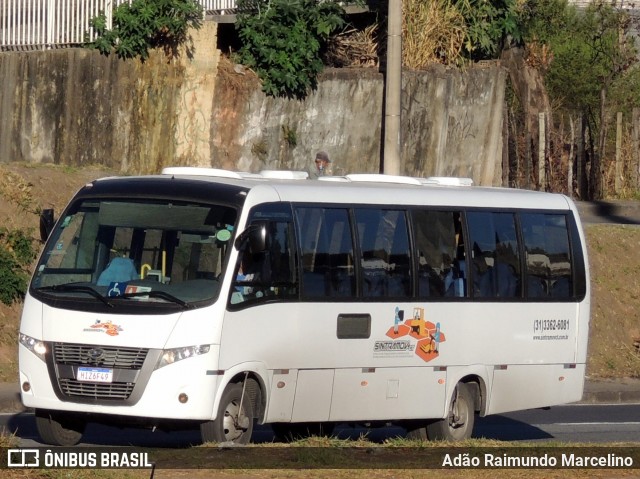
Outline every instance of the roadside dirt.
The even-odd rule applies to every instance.
[[[634,346],[634,338],[640,338],[640,239],[640,226],[593,225],[585,227],[592,275],[593,298],[588,367],[588,376],[595,378],[609,378],[640,377],[640,353]],[[47,165],[2,164],[0,168],[0,225],[9,228],[30,228],[34,238],[38,238],[38,216],[32,212],[37,209],[54,208],[58,216],[66,203],[80,187],[96,178],[114,175],[118,172],[97,168],[74,169]],[[17,380],[17,364],[16,349],[20,304],[9,306],[0,303],[0,381],[12,382]]]

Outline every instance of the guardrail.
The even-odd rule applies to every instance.
[[[89,25],[90,19],[96,17],[100,12],[104,12],[110,25],[114,8],[123,3],[130,2],[130,0],[0,0],[0,50],[26,50],[45,49],[76,46],[95,39],[95,34]],[[196,0],[203,6],[203,15],[224,15],[233,12],[236,6],[236,0]]]

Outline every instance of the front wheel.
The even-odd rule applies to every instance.
[[[229,442],[237,444],[245,444],[249,443],[252,435],[253,427],[253,406],[248,394],[243,389],[243,383],[235,383],[229,385],[222,395],[216,418],[215,420],[206,422],[201,424],[201,435],[203,442],[214,442],[218,443]]]
[[[49,444],[57,446],[74,446],[80,442],[86,426],[86,422],[82,420],[46,410],[36,409],[35,413],[36,425],[39,434],[43,442]]]
[[[473,395],[469,387],[463,383],[459,383],[454,390],[453,396],[450,402],[448,414],[446,418],[435,421],[426,425],[426,434],[429,440],[456,441],[460,441],[471,437],[474,425],[475,415],[474,400]]]

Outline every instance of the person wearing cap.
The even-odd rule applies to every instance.
[[[310,176],[313,180],[323,176],[331,176],[331,161],[327,152],[323,151],[317,151],[315,159],[315,168]]]
[[[327,152],[323,151],[317,151],[315,159],[315,169],[311,172],[310,177],[312,179],[316,179],[322,176],[330,176],[331,174],[330,167],[331,161]]]

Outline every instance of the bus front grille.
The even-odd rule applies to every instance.
[[[64,395],[73,398],[89,398],[107,400],[124,400],[129,398],[134,387],[134,383],[91,383],[81,382],[74,379],[69,379],[59,378],[59,384],[60,388]]]
[[[114,347],[67,343],[54,343],[53,348],[54,362],[58,364],[96,366],[109,368],[130,369],[138,370],[142,368],[144,362],[147,355],[148,350],[144,348]]]
[[[133,405],[139,401],[162,354],[162,350],[156,349],[56,342],[46,343],[48,353],[45,355],[50,378],[56,395],[60,400],[80,403],[114,405]],[[101,372],[93,381],[89,373]]]

